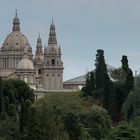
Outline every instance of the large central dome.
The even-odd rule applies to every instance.
[[[2,47],[2,50],[23,50],[26,49],[24,48],[31,49],[29,42],[24,34],[19,31],[14,31],[10,33],[5,40]]]
[[[26,47],[28,54],[29,58],[31,61],[33,56],[32,53],[32,49],[28,40],[25,35],[21,32],[20,31],[20,21],[17,15],[17,11],[16,14],[14,18],[13,19],[13,26],[12,31],[6,38],[3,44],[2,45],[1,49],[1,53],[5,55],[13,55],[13,54],[18,57],[19,55],[20,59],[21,59],[23,55],[24,50]]]

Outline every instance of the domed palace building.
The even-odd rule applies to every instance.
[[[4,79],[18,78],[26,82],[32,88],[39,91],[41,90],[44,91],[48,91],[52,90],[54,91],[63,90],[63,63],[61,59],[61,48],[57,46],[57,41],[55,29],[55,24],[54,26],[53,20],[50,27],[50,31],[48,41],[48,45],[47,47],[45,46],[43,51],[42,41],[40,35],[37,39],[37,43],[36,48],[35,55],[33,58],[32,48],[27,38],[20,30],[20,21],[17,15],[17,10],[15,16],[13,19],[13,24],[12,31],[6,38],[0,49],[0,76]]]

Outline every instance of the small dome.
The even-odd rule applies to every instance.
[[[17,69],[20,70],[18,69],[22,70],[20,69],[29,70],[34,70],[35,69],[32,62],[27,58],[25,58],[21,59],[21,60],[18,64]]]
[[[26,49],[24,48],[31,49],[29,42],[25,35],[19,31],[14,31],[10,33],[5,40],[2,47],[3,50],[23,50]]]

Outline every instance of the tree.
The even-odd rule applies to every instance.
[[[85,93],[83,94],[87,96],[88,95],[89,96],[93,96],[93,91],[95,88],[95,79],[94,72],[92,71],[90,72],[88,72],[86,76],[86,84],[84,88],[81,90]]]
[[[14,120],[13,120],[7,116],[6,115],[6,119],[2,120],[0,120],[0,138],[2,139],[3,138],[5,140],[19,140],[20,139],[19,135],[20,136],[18,125],[16,121]]]
[[[121,124],[116,127],[111,129],[110,132],[106,138],[106,140],[139,140],[138,134],[136,129],[128,124]]]
[[[32,106],[33,107],[30,107],[29,115],[28,128],[28,140],[43,140],[42,135],[43,137],[42,132],[43,132],[41,128],[40,120],[38,112],[36,107]]]
[[[125,74],[125,82],[123,86],[125,98],[126,98],[129,93],[134,87],[134,79],[132,71],[129,67],[128,62],[127,56],[123,55],[122,58],[121,63],[122,61],[122,68]]]
[[[137,129],[137,131],[139,135],[140,138],[140,116],[136,117],[130,122],[130,124],[131,126]]]
[[[84,124],[85,128],[87,128],[88,132],[92,138],[94,138],[96,140],[103,140],[101,139],[105,138],[106,135],[111,127],[111,119],[106,110],[99,106],[95,105],[93,105],[92,109],[88,112],[85,114],[83,114],[81,120]]]
[[[20,119],[20,130],[23,135],[27,135],[27,129],[29,118],[29,111],[31,104],[32,104],[30,100],[26,100],[24,103],[23,99],[21,104]]]
[[[71,112],[69,112],[64,118],[64,126],[69,135],[70,140],[82,140],[82,129],[80,125],[80,122],[78,116]]]
[[[106,81],[110,79],[109,78],[107,71],[107,67],[105,61],[104,55],[104,51],[100,49],[97,50],[97,51],[95,63],[95,68],[96,66],[95,73],[95,81],[97,90],[98,89],[106,87],[105,86]]]
[[[14,104],[9,104],[8,109],[8,115],[12,120],[17,122],[18,121],[16,108]]]
[[[117,69],[116,70],[112,72],[111,76],[115,79],[114,88],[114,100],[116,107],[116,112],[115,114],[116,118],[116,122],[120,121],[120,120],[124,119],[124,117],[122,113],[122,106],[130,92],[133,89],[134,85],[134,80],[132,72],[130,68],[129,67],[127,56],[123,55],[121,60],[122,64],[121,68]]]
[[[96,58],[95,63],[96,61],[95,66],[96,66],[95,73],[95,79],[96,91],[95,89],[94,94],[98,93],[98,92],[100,93],[99,98],[99,99],[102,103],[104,108],[107,109],[110,114],[111,114],[112,110],[111,107],[112,109],[112,104],[110,104],[111,102],[114,103],[112,101],[114,97],[113,91],[114,92],[113,88],[113,84],[112,81],[111,81],[107,71],[107,67],[105,61],[104,55],[104,51],[100,49],[98,50],[97,51]]]
[[[1,76],[0,78],[0,113],[4,113],[5,111],[4,101],[4,97],[3,90]]]
[[[131,91],[124,103],[122,109],[123,113],[127,119],[128,120],[134,119],[135,117],[140,116],[140,88],[136,88],[135,90]]]

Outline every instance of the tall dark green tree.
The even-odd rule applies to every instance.
[[[114,72],[113,72],[115,76],[112,77],[115,77],[116,81],[114,85],[115,93],[115,98],[114,102],[116,103],[116,111],[117,109],[116,117],[116,121],[119,121],[125,118],[123,117],[122,112],[122,106],[130,92],[133,89],[134,85],[134,80],[132,71],[129,67],[127,56],[123,55],[121,60],[122,64],[121,68],[120,68]],[[133,111],[131,107],[131,112]]]
[[[107,67],[105,61],[104,55],[104,51],[100,49],[97,50],[97,51],[95,63],[95,68],[96,66],[95,73],[95,82],[96,80],[95,84],[96,82],[96,87],[97,89],[102,88],[104,88],[106,80],[109,80],[109,77],[107,71]]]
[[[132,71],[129,67],[127,56],[123,55],[122,58],[121,63],[122,61],[122,68],[125,74],[125,82],[123,86],[124,92],[124,97],[126,98],[129,93],[134,87],[134,79]]]
[[[108,111],[111,110],[112,106],[111,108],[112,104],[111,106],[110,103],[113,99],[113,85],[112,81],[111,81],[107,71],[107,67],[105,61],[104,55],[104,51],[100,49],[98,50],[97,51],[95,63],[95,68],[96,66],[95,73],[95,77],[96,93],[98,89],[100,91],[102,92],[100,93],[99,97],[103,105]]]
[[[88,72],[86,76],[86,84],[84,88],[81,90],[85,93],[83,94],[87,96],[88,95],[89,96],[93,96],[93,91],[95,88],[95,79],[94,72],[92,71],[90,72]]]

